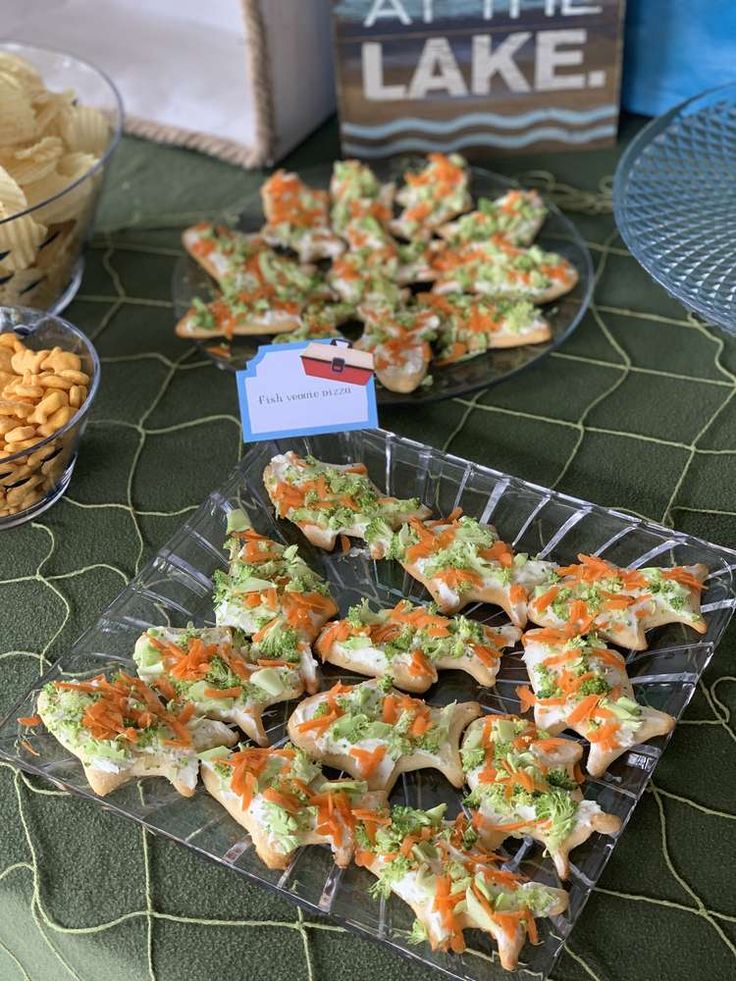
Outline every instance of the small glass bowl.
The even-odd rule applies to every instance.
[[[99,385],[100,363],[94,347],[82,332],[61,318],[40,311],[19,307],[0,307],[0,335],[12,332],[31,350],[59,347],[64,351],[74,353],[81,359],[83,371],[90,376],[87,398],[68,422],[52,434],[41,439],[33,445],[6,457],[0,449],[0,530],[18,525],[40,515],[61,497],[69,484],[76,460],[78,445]]]
[[[46,88],[56,93],[74,92],[76,105],[99,109],[109,125],[109,135],[106,145],[94,154],[96,161],[78,174],[73,169],[69,184],[57,190],[58,182],[50,181],[51,194],[31,206],[0,221],[0,305],[22,304],[58,313],[67,306],[79,288],[84,266],[82,251],[89,237],[107,165],[122,133],[123,109],[119,93],[108,77],[92,66],[68,54],[13,41],[2,41],[0,51],[25,59],[39,72]],[[60,161],[68,160],[74,154],[66,154]]]

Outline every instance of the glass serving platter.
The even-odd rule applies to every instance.
[[[736,84],[732,82],[687,100],[651,122],[640,131],[621,158],[614,178],[613,199],[616,221],[625,244],[650,275],[689,309],[732,333],[736,332],[736,265],[733,246],[733,229],[736,218],[736,172],[733,165],[736,152]]]
[[[628,654],[628,670],[640,702],[680,717],[731,616],[736,598],[733,581],[736,553],[689,536],[543,488],[378,429],[250,445],[236,470],[210,496],[78,641],[16,705],[0,725],[0,757],[172,839],[284,896],[311,913],[327,915],[346,927],[377,940],[460,981],[547,977],[618,840],[597,834],[572,852],[569,911],[551,920],[539,919],[540,945],[523,947],[519,969],[509,974],[501,969],[492,939],[479,931],[467,931],[468,948],[462,955],[431,952],[428,945],[410,946],[406,940],[413,918],[410,908],[395,897],[379,902],[369,897],[370,873],[354,866],[339,871],[326,847],[303,847],[285,871],[269,871],[258,860],[248,835],[201,786],[193,798],[183,799],[165,780],[151,777],[127,784],[103,800],[91,793],[78,762],[41,726],[27,732],[16,718],[33,714],[39,689],[49,680],[86,677],[123,668],[134,673],[131,654],[137,636],[152,625],[213,624],[212,573],[227,566],[223,549],[228,512],[244,507],[257,530],[287,543],[297,543],[308,562],[327,577],[342,614],[365,595],[374,605],[393,606],[401,596],[427,602],[427,593],[394,562],[372,560],[357,546],[347,554],[322,552],[309,545],[295,526],[276,519],[262,483],[262,469],[274,454],[291,449],[334,463],[364,461],[373,480],[391,495],[419,497],[441,515],[457,506],[482,521],[491,521],[514,548],[569,563],[581,552],[600,555],[621,566],[706,563],[710,570],[702,600],[708,628],[704,636],[674,624],[649,633],[650,650]],[[667,738],[657,738],[626,753],[599,779],[587,779],[584,793],[627,824],[665,746]],[[518,651],[503,656],[496,688],[483,688],[464,672],[445,672],[424,698],[433,703],[477,698],[487,712],[519,712],[515,687],[528,679]],[[391,795],[392,802],[427,808],[445,800],[450,818],[459,812],[463,795],[432,770],[404,774]],[[507,865],[539,881],[559,886],[554,866],[535,842],[507,840]],[[283,742],[292,704],[274,706],[263,719],[272,743]],[[465,611],[486,623],[502,621],[496,608],[478,604]],[[338,677],[347,682],[365,679],[326,665],[323,688],[330,687]]]
[[[465,394],[497,383],[528,367],[562,344],[577,327],[589,304],[593,286],[593,269],[589,251],[574,224],[547,200],[548,216],[535,242],[546,250],[559,252],[578,269],[579,280],[574,290],[542,308],[550,324],[552,336],[546,343],[489,351],[475,358],[439,368],[429,366],[433,384],[405,394],[392,392],[377,385],[378,404],[393,405],[429,402]],[[177,320],[187,312],[196,296],[208,300],[213,294],[214,280],[188,255],[177,260],[172,277],[172,294]],[[204,353],[220,367],[232,371],[241,369],[255,354],[259,345],[273,343],[273,336],[234,337],[228,352],[221,348],[221,338],[197,342]],[[471,191],[475,201],[480,197],[497,197],[520,185],[502,176],[479,168],[472,167]],[[254,194],[237,218],[236,227],[245,232],[257,232],[264,223],[260,197]],[[300,170],[299,174],[308,185],[327,189],[333,166],[326,164]],[[417,158],[403,157],[373,168],[381,180],[396,180]],[[360,325],[355,322],[341,327],[346,337],[354,341],[361,334]]]

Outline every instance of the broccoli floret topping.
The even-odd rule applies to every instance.
[[[214,601],[215,605],[224,602],[227,598],[232,584],[229,575],[221,570],[216,570],[213,575],[214,591]]]
[[[382,869],[379,878],[375,881],[370,888],[371,895],[375,898],[388,898],[391,891],[391,886],[405,876],[411,869],[411,864],[409,859],[399,855]]]
[[[233,773],[233,768],[222,762],[215,762],[213,765],[216,772],[221,779],[229,783]]]
[[[610,686],[604,678],[600,676],[585,680],[580,686],[578,690],[578,694],[585,696],[593,694],[603,695],[610,691]]]
[[[268,631],[258,645],[258,653],[268,659],[291,660],[298,660],[298,652],[297,648],[298,640],[295,630],[290,627],[275,627]]]
[[[423,827],[440,828],[446,805],[442,804],[427,811],[416,809],[402,805],[397,805],[392,808],[390,825],[380,827],[376,833],[376,842],[377,850],[384,853],[397,852],[407,835],[419,833]]]
[[[536,694],[538,698],[545,699],[557,696],[561,694],[561,690],[557,685],[554,677],[551,671],[543,664],[536,665],[538,681]]]
[[[463,769],[466,773],[475,769],[483,764],[485,757],[485,753],[484,748],[480,747],[475,749],[463,749],[461,752]]]
[[[574,826],[577,809],[577,804],[566,791],[555,789],[549,793],[541,795],[534,802],[537,818],[550,820],[551,829],[546,835],[548,846],[551,850],[555,850],[571,833]]]
[[[373,851],[373,844],[363,824],[358,824],[355,829],[354,833],[356,844],[361,850],[368,851]]]
[[[427,930],[423,923],[416,918],[413,922],[411,930],[407,935],[407,942],[413,945],[417,945],[428,940],[428,935]]]
[[[578,786],[577,782],[570,776],[564,767],[551,768],[547,773],[547,782],[553,787],[565,790],[576,790]]]
[[[229,688],[242,686],[244,680],[237,676],[220,656],[216,655],[212,659],[209,664],[206,680],[213,687],[225,689]]]

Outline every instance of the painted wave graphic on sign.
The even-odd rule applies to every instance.
[[[383,124],[365,125],[347,122],[342,125],[342,131],[345,135],[367,139],[377,139],[409,131],[434,134],[445,134],[455,132],[472,126],[493,127],[500,129],[521,129],[540,122],[548,122],[553,120],[571,125],[595,122],[617,116],[618,106],[610,104],[587,110],[578,111],[552,107],[513,115],[504,115],[488,112],[467,113],[450,120],[434,120],[416,117],[402,117]]]
[[[442,141],[443,152],[452,152],[471,146],[476,147],[480,146],[512,149],[524,147],[537,142],[554,141],[578,145],[601,139],[615,136],[617,128],[615,124],[607,124],[580,130],[565,129],[560,127],[541,127],[518,134],[509,134],[485,132],[468,133],[450,141]],[[429,152],[437,149],[436,141],[415,137],[408,137],[374,146],[342,140],[342,149],[344,153],[358,155],[362,157],[379,157],[408,152]]]

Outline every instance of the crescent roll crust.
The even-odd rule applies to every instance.
[[[551,737],[529,720],[520,717],[490,714],[471,723],[463,738],[462,759],[471,793],[465,802],[475,810],[473,823],[485,848],[495,850],[508,835],[517,838],[528,836],[540,842],[551,856],[561,880],[569,877],[569,852],[596,832],[614,834],[621,828],[619,817],[605,813],[594,800],[584,800],[579,784],[583,776],[577,765],[583,756],[583,747],[573,740]]]
[[[444,707],[432,706],[371,679],[353,687],[338,683],[328,691],[308,697],[297,705],[288,722],[289,739],[312,758],[365,780],[370,789],[390,791],[401,773],[426,768],[438,769],[456,788],[462,786],[463,776],[459,750],[459,742],[463,729],[482,712],[477,702],[453,703]]]

